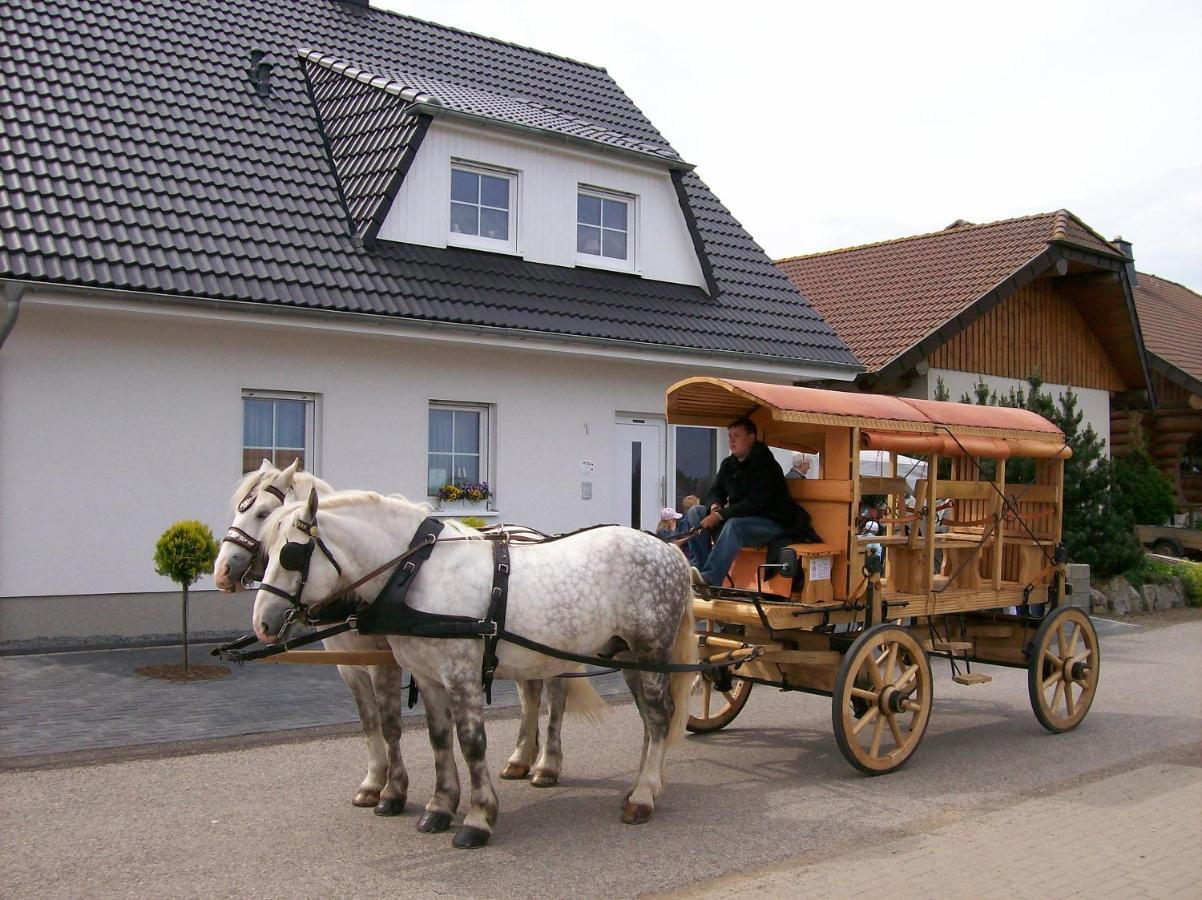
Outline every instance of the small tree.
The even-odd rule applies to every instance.
[[[183,520],[175,523],[162,534],[156,545],[154,559],[156,572],[180,584],[182,591],[182,609],[183,665],[185,673],[189,670],[188,643],[188,587],[203,574],[211,570],[219,549],[210,529],[201,522],[194,520]]]
[[[1131,452],[1114,460],[1117,503],[1119,510],[1130,517],[1136,524],[1151,525],[1161,525],[1170,521],[1176,510],[1176,499],[1172,483],[1154,464],[1145,447],[1138,443]]]

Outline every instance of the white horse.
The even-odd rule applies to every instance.
[[[693,663],[696,659],[689,565],[679,550],[639,531],[613,526],[594,529],[548,543],[512,544],[506,627],[512,633],[579,655],[607,654],[648,663]],[[269,561],[253,612],[253,626],[260,639],[273,640],[295,603],[319,607],[408,546],[427,512],[418,505],[366,492],[345,492],[320,501],[314,490],[306,504],[291,504],[274,513],[263,529]],[[451,731],[454,726],[471,778],[471,807],[452,841],[456,847],[480,847],[488,841],[499,809],[487,766],[481,683],[483,640],[469,638],[387,637],[398,662],[417,675],[425,701],[429,735],[436,762],[437,786],[417,827],[422,832],[446,831],[459,804],[460,782],[453,755]],[[625,676],[645,726],[639,778],[623,803],[623,821],[634,825],[648,820],[663,786],[662,767],[666,748],[683,734],[694,674],[626,671]],[[439,540],[413,583],[406,602],[415,610],[483,619],[488,614],[494,570],[493,547],[487,542]],[[502,642],[497,677],[547,680],[580,666]],[[356,596],[372,600],[392,574],[386,570],[364,582]]]
[[[378,815],[399,815],[404,809],[408,781],[399,746],[402,708],[401,674],[395,667],[361,666],[338,666],[339,672],[354,698],[368,746],[368,770],[352,801],[355,806],[373,807]],[[216,586],[224,592],[240,591],[244,578],[262,578],[265,560],[259,550],[263,524],[272,512],[316,489],[320,496],[334,493],[331,485],[298,467],[297,461],[282,471],[265,459],[259,470],[243,477],[230,500],[235,516],[225,534],[213,569]],[[553,679],[547,682],[548,714],[545,743],[539,741],[539,715],[544,683],[539,680],[518,681],[517,686],[522,709],[517,745],[499,776],[504,779],[525,779],[528,775],[536,788],[556,785],[562,770],[562,722],[570,693],[572,709],[594,718],[607,706],[589,684],[577,679]],[[387,650],[389,646],[384,638],[347,632],[324,640],[326,649],[342,651]],[[510,530],[519,538],[531,539],[539,533],[518,527]]]
[[[401,815],[407,799],[408,779],[400,748],[402,725],[402,671],[395,666],[337,666],[340,675],[352,693],[367,744],[368,769],[351,802],[357,807],[373,807],[377,816]],[[281,471],[265,459],[259,470],[242,478],[231,500],[235,515],[224,537],[213,569],[216,586],[225,593],[240,590],[244,577],[261,577],[265,561],[260,552],[263,526],[270,514],[313,491],[325,496],[334,493],[329,484],[307,472],[298,470],[298,460]],[[331,651],[370,651],[390,649],[385,639],[348,632],[327,638],[322,644]]]

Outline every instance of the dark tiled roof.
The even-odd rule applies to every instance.
[[[655,144],[633,138],[538,102],[507,97],[415,74],[393,72],[374,64],[370,69],[319,51],[301,48],[297,54],[311,66],[319,66],[378,89],[413,98],[433,115],[447,110],[471,118],[576,138],[582,141],[655,158],[686,166],[674,150],[663,144]]]
[[[0,142],[0,277],[379,314],[415,319],[847,365],[856,363],[844,344],[796,292],[694,173],[674,172],[715,296],[693,287],[654,282],[628,275],[534,264],[502,255],[381,242],[365,247],[352,239],[348,215],[365,234],[395,174],[397,162],[382,144],[355,148],[355,138],[376,133],[361,119],[347,123],[348,145],[332,148],[339,175],[333,169],[297,51],[306,46],[365,66],[553,110],[643,145],[672,148],[601,68],[393,14],[329,0],[143,0],[63,0],[53,3],[12,5],[0,21],[6,52],[0,56],[0,106],[7,124]],[[259,49],[273,66],[271,96],[257,97],[248,78],[251,51]],[[399,115],[380,131],[406,128]],[[332,107],[320,113],[330,128]]]
[[[316,106],[320,125],[328,143],[328,149],[355,237],[362,240],[374,237],[418,149],[430,118],[413,113],[415,102],[423,96],[412,90],[386,91],[377,85],[347,76],[347,72],[304,59],[303,66],[310,93]]]
[[[1066,244],[1111,257],[1122,258],[1122,253],[1066,210],[978,225],[957,221],[943,231],[778,261],[778,266],[871,371],[881,368],[968,307],[1054,243]]]
[[[1139,271],[1133,291],[1137,306],[1145,345],[1148,350],[1185,372],[1198,381],[1202,381],[1202,295],[1174,282]]]

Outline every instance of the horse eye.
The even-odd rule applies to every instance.
[[[261,520],[266,519],[269,515],[268,511],[264,510],[257,513],[256,518]]]

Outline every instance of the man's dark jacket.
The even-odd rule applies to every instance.
[[[784,473],[767,446],[757,440],[745,460],[740,461],[733,453],[722,462],[714,482],[704,501],[706,509],[714,503],[726,506],[719,512],[724,520],[747,516],[762,516],[780,525],[785,533],[781,538],[769,544],[770,561],[774,560],[779,547],[792,541],[821,542],[821,537],[813,530],[809,513],[791,499]]]
[[[790,497],[782,469],[767,446],[757,440],[745,459],[740,460],[733,453],[722,462],[713,484],[705,499],[706,508],[716,503],[725,507],[719,512],[724,520],[740,517],[759,516],[767,518],[786,529],[792,529],[797,522],[798,508]]]

